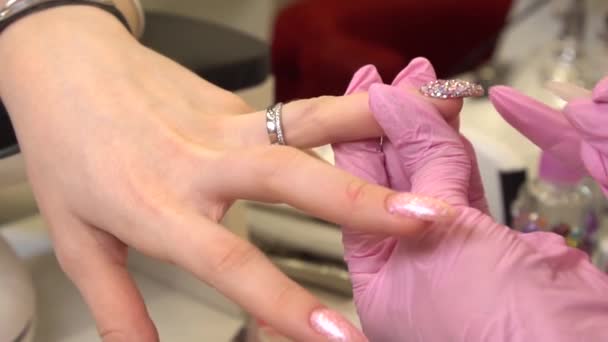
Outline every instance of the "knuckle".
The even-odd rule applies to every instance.
[[[55,256],[60,268],[69,278],[73,280],[77,278],[82,274],[87,271],[87,268],[83,261],[82,250],[77,246],[70,242],[67,243],[62,240],[55,240],[54,243]]]
[[[289,103],[285,109],[285,113],[289,112],[295,114],[300,120],[305,121],[307,126],[317,128],[327,134],[331,133],[332,129],[327,129],[327,125],[334,121],[331,115],[327,114],[332,112],[332,107],[335,100],[335,96],[321,96],[303,100],[299,100]]]
[[[358,179],[353,179],[347,184],[346,189],[346,198],[345,205],[346,203],[347,212],[353,213],[357,213],[359,208],[361,207],[368,196],[371,184],[367,183],[362,180]],[[351,215],[345,215],[343,225],[346,227],[355,227],[360,225],[359,218],[355,214]]]
[[[122,331],[113,329],[103,329],[99,331],[99,337],[100,337],[102,341],[106,342],[123,341],[127,341],[127,336]]]
[[[128,336],[124,331],[117,329],[111,328],[113,329],[104,329],[99,331],[99,335],[102,341],[107,342],[116,342],[129,341],[129,337]]]
[[[263,179],[268,190],[277,190],[277,188],[281,187],[281,181],[286,177],[282,177],[286,174],[289,174],[298,169],[298,168],[307,156],[306,154],[299,150],[291,147],[284,147],[278,148],[273,153],[266,155],[266,159],[265,161],[266,166],[262,172],[263,174],[262,179]]]
[[[116,342],[139,341],[158,341],[159,337],[156,330],[153,325],[151,328],[146,327],[142,327],[139,329],[133,327],[131,331],[127,331],[126,329],[118,328],[101,328],[99,331],[99,336],[103,342]]]
[[[241,240],[236,239],[225,246],[211,259],[211,272],[216,275],[222,275],[231,274],[239,270],[244,268],[255,259],[260,257],[259,252],[251,245]]]
[[[304,100],[299,100],[292,103],[296,105],[301,109],[303,115],[308,118],[311,115],[319,112],[325,110],[325,107],[336,97],[327,95],[320,96]]]
[[[71,278],[76,276],[83,270],[80,266],[79,257],[77,253],[73,253],[59,249],[56,249],[55,253],[57,261],[61,269]]]
[[[276,291],[273,299],[272,299],[270,304],[272,308],[276,308],[276,310],[283,310],[293,304],[294,300],[297,296],[298,292],[302,291],[300,287],[295,283],[291,281],[287,281]]]
[[[336,141],[340,130],[334,126],[335,116],[330,114],[332,111],[332,104],[334,100],[334,96],[320,96],[311,100],[310,104],[304,114],[306,119],[312,127],[317,127],[322,134],[326,137],[327,141]]]
[[[292,166],[300,162],[302,157],[306,156],[302,151],[293,147],[288,146],[284,146],[279,149],[277,149],[275,157],[279,161],[280,165],[288,167]]]
[[[332,103],[332,102],[335,97],[326,95],[322,95],[324,96],[319,96],[314,98],[310,109],[313,112],[321,112],[325,110],[327,105]]]
[[[365,201],[371,188],[370,189],[371,184],[359,179],[354,179],[349,181],[346,187],[346,195],[348,203],[351,208],[357,207],[361,203]]]

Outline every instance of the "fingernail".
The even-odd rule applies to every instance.
[[[569,102],[575,99],[587,98],[591,98],[592,92],[586,89],[573,84],[562,82],[550,81],[545,84],[545,88],[564,101]]]
[[[453,218],[456,214],[456,210],[448,204],[440,200],[430,197],[419,196],[408,193],[398,193],[390,196],[387,200],[386,206],[389,213],[430,221],[444,221]]]
[[[470,97],[480,97],[485,95],[485,91],[481,85],[463,80],[437,80],[431,81],[421,86],[420,90],[423,95],[430,97],[444,99],[448,99]]]
[[[349,322],[338,313],[328,309],[323,308],[313,311],[310,317],[310,322],[314,330],[321,335],[325,337],[328,341],[335,342],[368,342],[367,338]]]

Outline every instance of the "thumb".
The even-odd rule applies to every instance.
[[[490,89],[490,99],[496,109],[506,121],[543,150],[550,153],[555,157],[569,163],[573,168],[580,169],[584,168],[580,155],[581,137],[564,116],[561,112],[522,94],[509,87],[497,86]]]
[[[91,311],[95,320],[100,337],[105,341],[158,341],[158,334],[153,322],[148,314],[144,301],[134,280],[126,267],[127,247],[113,236],[70,217],[61,222],[51,222],[52,231],[57,259],[62,269],[75,284]]]
[[[384,131],[399,156],[399,165],[403,174],[410,179],[412,192],[439,198],[453,205],[465,206],[468,202],[467,197],[471,167],[471,162],[459,136],[446,122],[434,106],[415,95],[404,92],[397,88],[384,85],[373,85],[370,89],[370,107],[377,121]]]
[[[604,79],[597,84],[593,91],[593,93],[592,97],[595,102],[600,103],[608,103],[608,77],[605,77]]]
[[[379,138],[373,138],[333,145],[336,166],[371,183],[385,186],[389,186],[384,165],[385,157],[380,147]],[[353,278],[354,285],[360,285],[359,273],[373,273],[382,267],[386,258],[385,248],[381,248],[387,241],[385,237],[373,234],[360,233],[347,227],[343,227],[343,240],[345,248],[345,259]],[[348,87],[346,95],[367,91],[372,84],[383,82],[375,66],[369,65],[361,68],[354,75]],[[370,251],[377,251],[371,254]]]
[[[432,102],[448,123],[457,130],[459,126],[459,114],[463,105],[463,99],[456,99],[446,100],[429,98],[419,93],[419,88],[429,82],[437,79],[436,73],[432,64],[428,59],[421,57],[417,57],[412,60],[406,69],[402,70],[395,78],[392,83],[393,86],[411,91],[416,94]]]
[[[576,100],[569,103],[564,110],[564,114],[567,119],[580,135],[582,139],[580,154],[582,160],[587,170],[595,180],[599,182],[605,190],[608,189],[608,133],[605,128],[608,127],[608,103],[602,104],[587,100]]]

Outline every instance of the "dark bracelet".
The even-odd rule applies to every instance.
[[[69,5],[86,5],[96,7],[106,11],[114,15],[130,32],[130,28],[125,17],[114,4],[113,1],[107,0],[22,0],[18,0],[12,4],[3,8],[0,12],[0,33],[2,33],[9,25],[22,18],[30,14],[54,7]]]

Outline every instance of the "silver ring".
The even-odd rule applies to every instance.
[[[266,127],[268,136],[271,144],[274,145],[286,145],[286,144],[283,132],[282,121],[282,103],[277,103],[267,109],[266,114]]]

